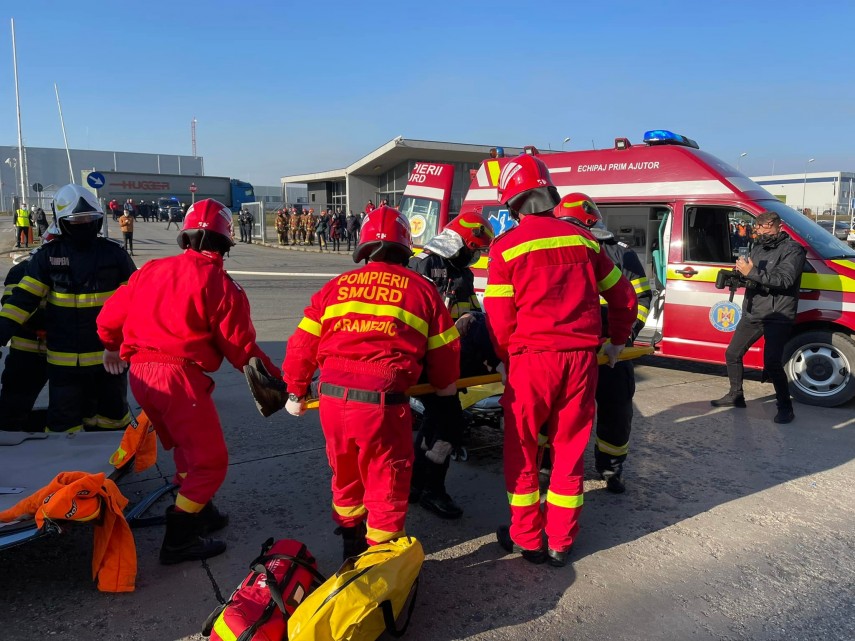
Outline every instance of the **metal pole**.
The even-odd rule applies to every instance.
[[[20,196],[22,199],[26,197],[27,191],[25,188],[25,181],[23,143],[19,93],[16,42],[14,23],[14,19],[12,17],[11,24],[14,74],[16,102],[18,141],[18,161],[21,169],[20,174]]]
[[[811,158],[805,163],[804,176],[803,188],[802,209],[802,213],[804,214],[805,207],[806,189],[807,170],[810,163],[814,162],[815,158]]]
[[[68,162],[69,173],[70,179],[72,184],[76,184],[71,161],[70,153],[62,111],[60,99],[58,91],[58,87],[56,83],[54,83],[55,90],[59,114]]]

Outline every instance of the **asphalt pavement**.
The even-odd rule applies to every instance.
[[[855,435],[852,403],[835,409],[796,405],[796,422],[776,426],[773,388],[751,373],[746,385],[748,409],[714,409],[708,402],[726,392],[725,368],[646,357],[637,366],[636,412],[626,471],[627,493],[612,496],[594,475],[592,451],[586,457],[586,493],[580,533],[565,569],[534,565],[500,550],[494,530],[508,518],[501,463],[501,436],[496,429],[478,429],[471,437],[469,461],[452,463],[448,488],[466,511],[460,521],[442,521],[414,505],[406,529],[421,540],[427,553],[415,613],[406,638],[416,640],[483,639],[852,640],[855,636]],[[316,411],[298,419],[281,412],[266,420],[256,412],[242,374],[226,364],[215,376],[215,396],[230,449],[230,472],[216,500],[232,522],[223,532],[228,552],[207,562],[162,566],[156,561],[163,527],[135,529],[139,566],[136,592],[122,595],[99,594],[90,579],[91,532],[86,526],[0,553],[0,628],[4,639],[114,639],[146,641],[196,639],[207,614],[243,579],[262,542],[269,537],[299,539],[307,544],[325,574],[337,569],[341,546],[330,517],[329,471]],[[331,276],[354,266],[349,257],[239,243],[225,263],[249,296],[260,344],[279,363],[310,296]],[[178,252],[173,233],[163,223],[139,223],[135,231],[136,263]],[[174,470],[170,454],[162,451],[156,468],[121,481],[122,490],[133,502],[169,479]],[[0,270],[3,275],[12,263],[4,252]],[[170,502],[165,497],[152,512],[160,514]]]

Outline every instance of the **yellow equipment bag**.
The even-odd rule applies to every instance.
[[[403,537],[373,546],[360,555],[346,561],[336,574],[307,596],[288,619],[288,641],[375,641],[384,631],[397,638],[405,633],[415,604],[418,576],[425,556],[421,545],[414,537]],[[412,593],[406,619],[400,630],[395,623]]]

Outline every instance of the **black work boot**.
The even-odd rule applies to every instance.
[[[419,504],[424,508],[442,518],[449,519],[456,519],[462,517],[463,511],[454,501],[445,490],[445,480],[449,466],[448,459],[442,464],[437,464],[424,460],[425,486],[420,495]]]
[[[555,567],[564,567],[566,564],[568,555],[570,550],[562,551],[553,550],[552,548],[548,548],[547,553],[547,561],[550,566]]]
[[[226,548],[225,542],[213,539],[203,538],[199,535],[200,520],[197,514],[178,511],[171,505],[166,512],[166,532],[160,552],[160,562],[165,565],[175,564],[186,561],[206,559],[223,553]]]
[[[606,481],[606,490],[612,493],[621,494],[625,492],[626,488],[624,483],[622,480],[622,476],[620,472],[608,471],[601,472],[602,479]]]
[[[221,512],[218,509],[213,503],[213,501],[209,501],[199,513],[199,534],[204,536],[222,529],[228,525],[229,521],[228,515]]]
[[[780,424],[787,424],[793,421],[795,417],[792,404],[780,405],[779,403],[777,412],[774,418],[774,422]]]
[[[711,406],[716,407],[729,407],[746,408],[746,404],[743,392],[737,392],[731,391],[723,397],[719,399],[710,401]]]
[[[542,547],[536,550],[527,550],[514,543],[510,535],[508,526],[500,526],[496,533],[498,543],[506,552],[513,553],[520,553],[524,559],[534,564],[541,564],[547,561],[547,554]]]
[[[343,554],[343,560],[347,560],[348,558],[355,557],[367,550],[369,546],[366,540],[366,534],[367,528],[364,521],[357,525],[350,527],[337,527],[334,533],[342,536]]]

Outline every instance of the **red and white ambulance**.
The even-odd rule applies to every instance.
[[[836,407],[855,395],[855,250],[779,200],[730,165],[699,149],[695,142],[662,129],[645,133],[643,144],[632,144],[625,138],[617,138],[612,149],[545,153],[528,146],[525,153],[536,154],[546,163],[561,195],[576,191],[586,193],[597,202],[609,230],[635,250],[644,263],[655,292],[654,304],[638,343],[653,345],[660,356],[723,364],[725,351],[741,314],[742,289],[730,301],[730,292],[714,287],[719,270],[732,268],[741,248],[750,246],[754,217],[764,211],[778,212],[789,235],[808,249],[796,324],[785,352],[785,366],[795,399],[810,404]],[[456,214],[450,211],[452,166],[418,162],[402,199],[401,210],[410,219],[415,243],[422,246]],[[499,149],[474,172],[461,208],[480,208],[500,234],[515,224],[497,198],[497,183],[501,168],[507,160]],[[762,368],[762,339],[745,355],[746,367]],[[475,265],[477,289],[482,290],[486,282],[486,258]]]

